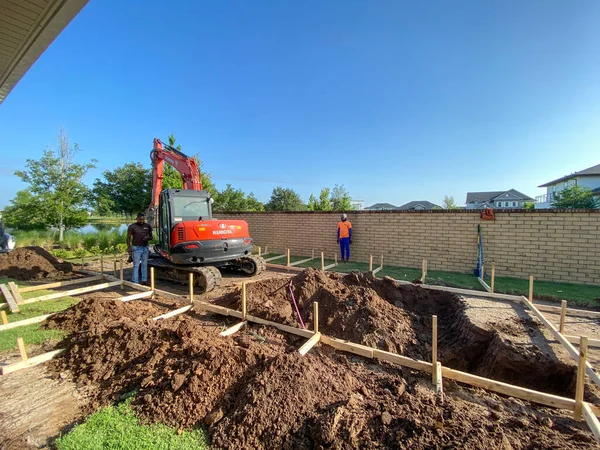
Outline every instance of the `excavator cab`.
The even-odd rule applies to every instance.
[[[177,189],[166,189],[160,195],[158,213],[154,224],[158,242],[158,247],[165,252],[169,252],[172,246],[171,237],[173,229],[178,223],[202,221],[212,219],[212,210],[211,206],[214,201],[207,190],[194,191]]]

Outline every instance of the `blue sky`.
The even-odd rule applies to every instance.
[[[277,184],[297,190],[305,201],[324,186],[344,184],[356,200],[401,204],[415,199],[440,203],[445,195],[452,195],[462,205],[467,191],[517,189],[532,196],[542,193],[537,185],[600,162],[600,1],[442,1],[410,2],[377,0],[231,1],[142,1],[92,0],[42,55],[0,107],[0,134],[4,137],[0,171],[0,208],[24,185],[12,174],[29,158],[38,158],[47,146],[55,147],[60,126],[84,149],[79,160],[99,159],[98,167],[86,179],[91,182],[104,171],[134,160],[148,164],[153,137],[165,139],[173,131],[186,154],[198,153],[219,189],[229,183],[266,201]]]

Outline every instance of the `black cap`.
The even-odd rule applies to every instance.
[[[137,218],[141,217],[145,217],[145,214],[142,212],[141,212],[137,214]]]

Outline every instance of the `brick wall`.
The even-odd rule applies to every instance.
[[[483,232],[484,258],[486,265],[495,262],[497,276],[512,276],[523,278],[533,275],[538,279],[593,284],[600,284],[600,211],[520,211],[496,211],[496,221],[481,221],[477,211],[410,211],[365,211],[348,213],[349,219],[353,225],[352,259],[366,262],[372,253],[376,264],[382,254],[388,264],[409,267],[421,267],[422,259],[427,257],[429,270],[472,272],[476,266],[477,254],[477,225],[481,224]],[[330,259],[339,249],[336,243],[336,231],[340,213],[301,213],[238,213],[216,214],[219,219],[244,219],[249,223],[251,235],[257,245],[282,252],[289,247],[293,255],[310,255],[313,249],[317,252],[324,251]]]

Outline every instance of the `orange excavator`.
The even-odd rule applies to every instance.
[[[151,152],[152,170],[152,195],[151,204],[147,212],[148,221],[153,227],[158,241],[150,255],[149,265],[156,268],[158,278],[188,283],[189,273],[193,273],[195,282],[202,292],[208,292],[220,284],[221,278],[220,269],[235,271],[248,276],[254,276],[266,269],[266,261],[261,257],[252,255],[252,240],[250,236],[247,222],[242,220],[219,220],[212,217],[212,205],[214,201],[209,192],[203,189],[197,161],[156,138]],[[165,162],[181,173],[184,189],[162,189],[164,166]]]

